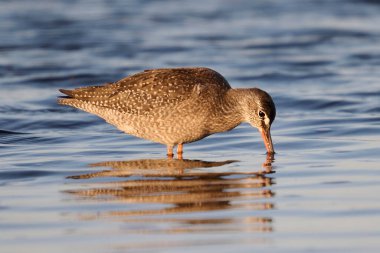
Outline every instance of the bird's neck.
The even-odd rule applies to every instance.
[[[218,110],[213,111],[216,114],[212,116],[213,120],[210,123],[209,128],[210,132],[222,132],[230,130],[241,124],[244,120],[245,122],[243,114],[242,116],[241,101],[238,100],[241,99],[241,92],[237,89],[229,89],[222,100],[218,103]]]
[[[234,109],[234,110],[236,114],[239,117],[240,123],[247,122],[249,122],[250,115],[252,114],[252,108],[256,105],[250,104],[252,100],[252,92],[253,92],[251,88],[237,88],[235,89],[231,89],[227,92],[226,97],[226,101],[230,101],[230,102],[233,106],[230,107]]]

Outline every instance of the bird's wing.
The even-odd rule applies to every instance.
[[[154,109],[169,106],[174,106],[194,96],[201,96],[205,95],[211,91],[224,92],[231,88],[225,78],[216,71],[206,68],[176,68],[174,69],[161,69],[147,70],[127,77],[117,82],[100,86],[95,86],[80,88],[73,90],[62,90],[60,91],[72,98],[98,106],[113,109],[123,113],[139,114],[147,114]]]

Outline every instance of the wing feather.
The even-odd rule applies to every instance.
[[[63,93],[72,98],[98,106],[116,110],[123,113],[142,114],[147,114],[157,108],[174,106],[195,96],[202,96],[203,93],[209,93],[209,91],[222,92],[231,88],[227,81],[216,71],[206,68],[176,68],[172,69],[159,69],[147,70],[127,77],[117,82],[108,84],[101,86],[94,86],[79,88],[72,90],[59,90]]]

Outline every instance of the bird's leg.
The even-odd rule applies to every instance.
[[[183,144],[181,143],[179,143],[177,147],[177,153],[178,159],[183,159],[183,155],[182,157],[183,153]]]
[[[173,146],[171,146],[167,145],[167,154],[168,158],[173,158]]]

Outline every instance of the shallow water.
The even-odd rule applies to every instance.
[[[150,1],[102,1],[40,0],[34,2],[14,0],[0,2],[0,252],[229,252],[233,251],[246,252],[378,252],[380,245],[380,144],[380,5],[375,1],[247,1]],[[223,74],[234,87],[261,87],[273,95],[277,108],[277,116],[271,130],[277,154],[267,157],[258,131],[244,124],[227,133],[218,134],[185,146],[184,160],[166,160],[164,146],[123,134],[97,117],[56,104],[57,89],[114,81],[143,69],[194,65],[211,67]]]

